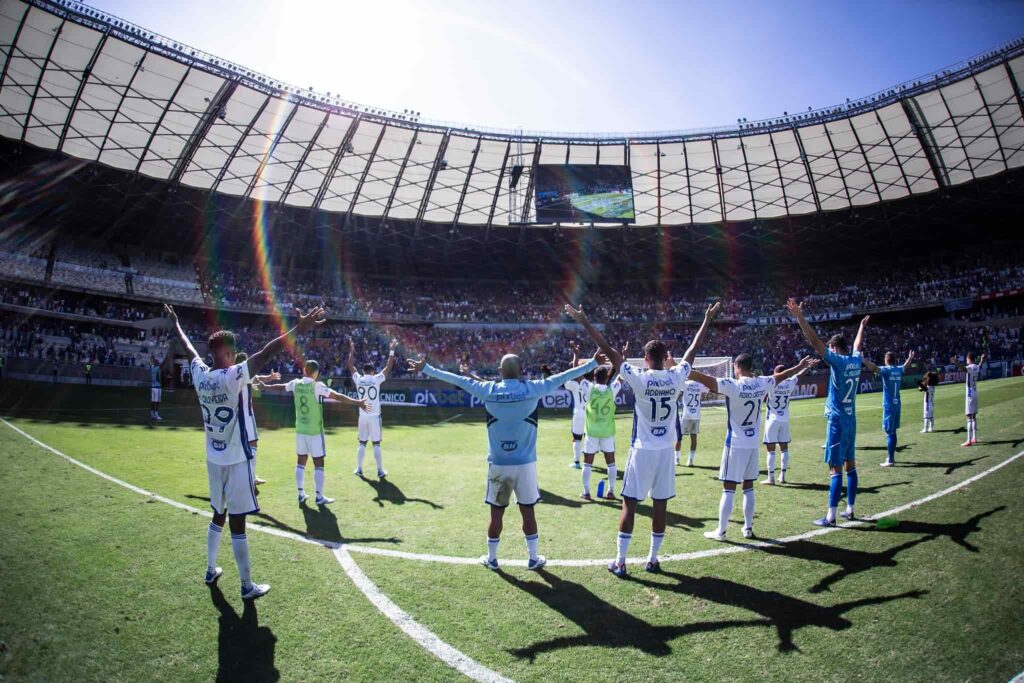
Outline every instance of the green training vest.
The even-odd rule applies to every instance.
[[[591,390],[589,399],[586,406],[586,435],[595,438],[606,438],[615,436],[615,415],[616,407],[613,392],[610,387],[606,386],[602,389],[601,385],[594,385]]]
[[[295,405],[295,426],[297,434],[310,435],[321,435],[323,431],[322,405],[316,395],[315,387],[317,382],[304,383],[300,381],[295,383],[293,392]]]

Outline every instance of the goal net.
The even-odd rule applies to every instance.
[[[718,378],[733,378],[733,358],[726,356],[696,356],[692,367],[707,375]],[[724,397],[720,394],[705,391],[702,400],[702,405],[724,405]],[[628,358],[628,363],[641,368],[645,367],[645,362],[643,358]]]

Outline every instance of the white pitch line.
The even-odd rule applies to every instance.
[[[861,521],[847,522],[834,527],[819,528],[800,534],[783,538],[715,548],[663,556],[661,562],[685,561],[744,552],[755,549],[768,548],[803,540],[830,533],[844,528],[862,526],[881,517],[891,516],[952,493],[1006,466],[1024,455],[1023,450],[994,466],[967,479],[930,495],[880,513],[865,517]],[[479,558],[411,552],[353,544],[346,544],[318,539],[260,524],[249,524],[250,528],[276,536],[310,544],[323,546],[333,550],[343,548],[350,552],[415,561],[456,565],[474,565],[479,562]],[[116,478],[71,457],[37,439],[4,419],[0,419],[5,425],[41,447],[90,472],[107,480],[180,509],[212,518],[212,513],[156,494]],[[590,559],[548,559],[548,566],[580,567],[603,566],[608,562],[608,558]],[[500,562],[505,566],[526,567],[527,561],[523,559],[505,559]],[[628,558],[627,564],[643,564],[648,559],[644,556]]]
[[[437,426],[441,425],[446,424],[462,416],[461,413],[436,423],[432,426]]]
[[[471,679],[485,683],[512,683],[511,680],[477,662],[455,648],[442,641],[438,637],[390,600],[358,566],[345,547],[334,549],[333,554],[343,569],[356,586],[373,605],[408,636],[418,644],[443,662]]]
[[[488,668],[446,643],[387,598],[358,566],[342,544],[308,538],[301,535],[258,524],[248,524],[250,529],[309,544],[325,546],[331,549],[342,568],[368,600],[393,623],[417,643],[444,663],[470,678],[483,683],[515,683]],[[52,447],[13,425],[1,417],[0,422],[42,448],[85,470],[113,483],[176,508],[207,517],[213,517],[212,513],[159,495],[116,478],[77,460]]]

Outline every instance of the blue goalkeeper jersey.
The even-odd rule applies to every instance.
[[[585,364],[541,380],[526,381],[515,379],[482,382],[425,365],[423,372],[428,376],[458,386],[483,403],[487,414],[487,428],[489,445],[488,462],[501,466],[528,464],[537,461],[536,451],[538,400],[559,389],[565,382],[584,375],[597,367],[597,362],[592,359]]]
[[[855,422],[855,402],[862,365],[861,353],[857,351],[849,355],[841,355],[826,349],[823,358],[831,369],[826,404],[826,413],[831,418],[839,419],[845,422]]]
[[[883,400],[883,416],[889,416],[899,413],[901,408],[900,399],[900,390],[904,371],[902,366],[881,366],[878,371],[882,378]]]

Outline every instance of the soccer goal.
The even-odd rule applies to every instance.
[[[733,378],[733,358],[726,356],[697,356],[692,364],[693,368],[705,374],[718,378]],[[702,405],[724,405],[724,397],[717,393],[705,392],[702,401]],[[641,368],[645,367],[645,362],[643,358],[628,358],[628,363]]]

